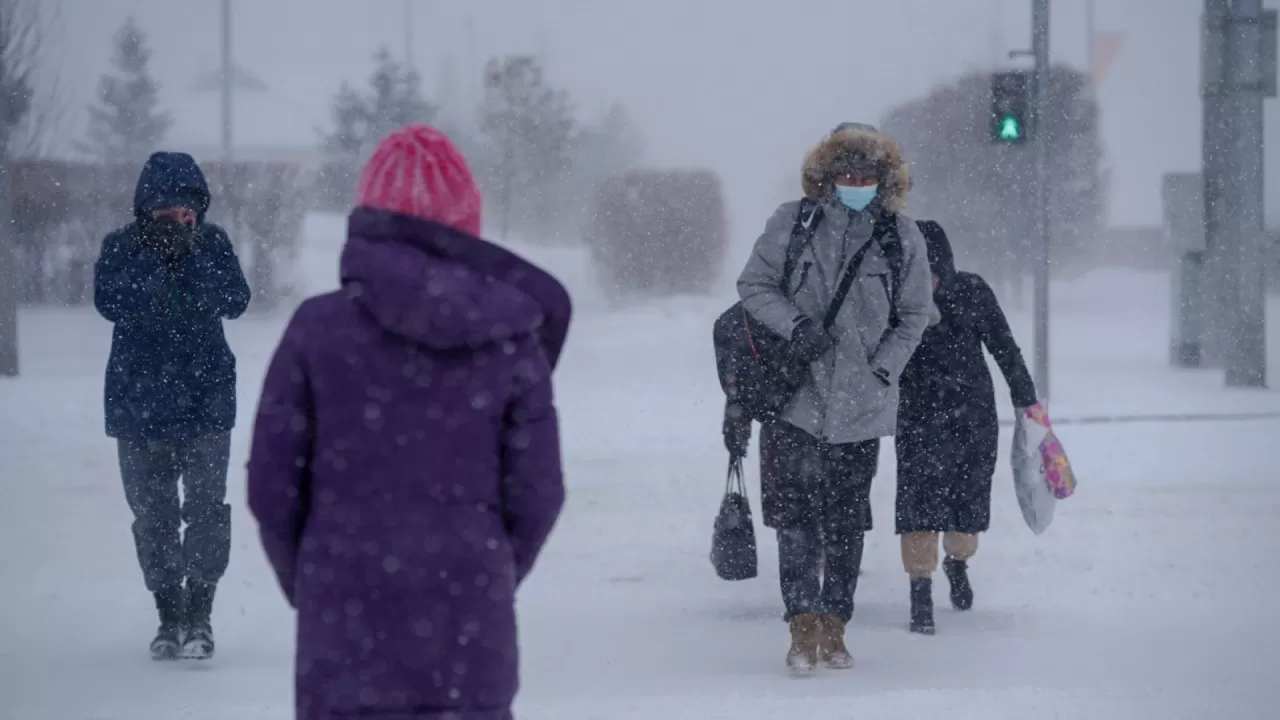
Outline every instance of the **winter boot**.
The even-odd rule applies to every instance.
[[[910,582],[911,616],[910,632],[926,635],[934,635],[936,630],[933,613],[932,588],[932,578],[912,578]]]
[[[155,638],[151,641],[150,648],[152,659],[157,661],[174,660],[180,656],[181,630],[183,611],[183,593],[180,585],[170,588],[164,588],[154,593],[155,602],[160,620],[160,625]]]
[[[187,591],[184,642],[182,646],[182,657],[188,659],[207,659],[213,656],[215,647],[211,625],[211,613],[216,584],[188,580]]]
[[[953,607],[957,610],[963,611],[971,609],[973,602],[973,591],[967,573],[967,562],[947,557],[943,563],[944,571],[950,583],[950,596]]]
[[[838,616],[828,614],[821,616],[822,626],[822,635],[819,648],[822,664],[831,669],[847,669],[852,668],[854,663],[845,643],[846,623]]]
[[[805,674],[815,670],[818,662],[819,646],[823,629],[821,616],[815,613],[806,613],[795,616],[790,622],[791,645],[786,657],[787,668],[795,673]]]

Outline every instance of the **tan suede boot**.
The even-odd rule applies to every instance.
[[[818,661],[819,645],[821,640],[822,626],[821,616],[815,613],[807,613],[795,616],[790,622],[791,645],[786,657],[786,663],[789,670],[799,673],[809,673],[816,669]]]
[[[833,669],[848,669],[853,667],[853,659],[847,648],[845,641],[846,623],[840,618],[834,615],[827,614],[822,616],[822,633],[820,645],[820,657],[823,664],[827,667]]]

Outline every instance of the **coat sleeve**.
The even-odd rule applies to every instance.
[[[764,230],[755,243],[752,253],[738,279],[737,288],[744,307],[755,319],[783,337],[790,338],[795,327],[805,316],[790,300],[783,291],[785,260],[798,207],[795,202],[782,205],[767,222]]]
[[[200,235],[201,244],[191,266],[191,282],[199,306],[214,317],[233,319],[240,316],[246,309],[250,300],[250,290],[229,237],[223,229],[215,225],[205,225]]]
[[[166,280],[163,268],[154,253],[140,249],[129,231],[117,231],[106,236],[94,269],[94,301],[97,311],[107,320],[114,323],[125,323],[156,315],[163,306],[162,297]]]
[[[557,413],[554,406],[550,365],[534,338],[525,340],[524,359],[518,363],[513,391],[504,414],[501,445],[502,507],[503,522],[514,554],[517,584],[522,582],[532,568],[558,517],[565,499],[561,461]]]
[[[928,260],[925,242],[915,223],[899,217],[899,232],[903,254],[903,268],[897,291],[897,325],[886,330],[871,360],[872,367],[885,369],[893,379],[899,378],[922,338],[934,309],[932,294],[932,274]]]
[[[973,276],[973,292],[975,296],[982,342],[995,359],[1010,388],[1013,403],[1016,408],[1030,407],[1037,403],[1037,394],[1035,386],[1006,318],[991,287],[981,277]]]
[[[294,606],[297,554],[309,507],[310,489],[310,468],[313,456],[314,428],[315,423],[310,380],[301,350],[298,314],[294,315],[268,366],[253,431],[252,447],[248,464],[248,505],[259,525],[261,539],[266,553],[287,600]]]

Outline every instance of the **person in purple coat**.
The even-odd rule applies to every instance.
[[[261,539],[288,602],[297,609],[296,712],[297,719],[508,720],[519,682],[515,598],[560,514],[564,499],[558,428],[551,377],[564,345],[571,314],[571,301],[559,281],[508,251],[479,238],[482,200],[469,168],[449,139],[433,128],[414,124],[394,133],[380,144],[362,174],[341,260],[341,290],[308,299],[296,310],[268,367],[255,425],[248,474],[249,505],[260,526]]]

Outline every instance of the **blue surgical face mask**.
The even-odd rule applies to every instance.
[[[862,212],[876,197],[878,190],[878,185],[874,185],[863,187],[837,185],[835,187],[837,196],[842,204],[857,212]]]

